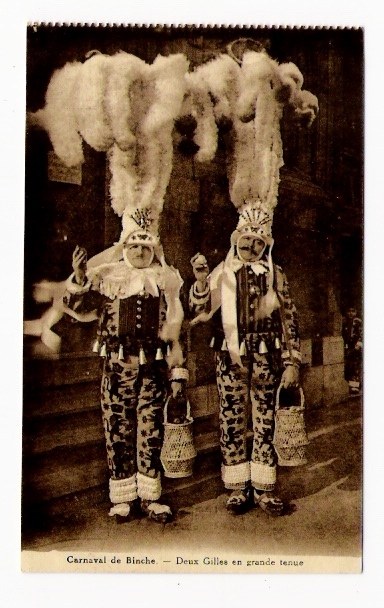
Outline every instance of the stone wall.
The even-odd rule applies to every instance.
[[[303,366],[301,373],[301,379],[306,401],[308,408],[315,408],[323,406],[332,406],[346,399],[349,394],[349,388],[347,383],[344,378],[344,346],[342,337],[338,336],[331,336],[322,338],[321,347],[321,364],[314,365],[313,358],[312,340],[308,339],[302,341]]]

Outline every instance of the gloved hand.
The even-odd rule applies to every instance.
[[[284,371],[282,375],[281,382],[281,386],[286,389],[290,388],[294,388],[299,386],[299,370],[297,366],[293,365],[288,365]]]
[[[83,285],[85,277],[87,264],[87,251],[83,248],[76,246],[76,247],[73,253],[72,260],[72,265],[75,275],[75,280],[78,285]]]

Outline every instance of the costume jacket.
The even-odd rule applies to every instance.
[[[215,332],[213,344],[216,350],[221,350],[225,339],[224,349],[228,349],[234,362],[241,364],[240,356],[244,351],[249,353],[258,352],[262,341],[274,360],[275,365],[292,363],[300,365],[301,359],[297,312],[290,296],[286,277],[279,266],[274,265],[273,289],[277,297],[277,307],[265,316],[259,314],[267,295],[271,278],[267,262],[263,260],[253,263],[243,263],[233,257],[229,273],[224,262],[215,268],[210,277],[212,310],[221,312],[214,315]]]
[[[100,266],[87,272],[86,286],[80,286],[75,283],[73,274],[67,281],[67,290],[64,296],[64,305],[76,313],[77,318],[81,321],[99,318],[99,324],[96,349],[105,356],[116,354],[121,359],[134,355],[139,355],[140,349],[144,350],[146,357],[153,358],[160,353],[165,354],[167,343],[174,339],[182,319],[182,309],[179,297],[179,292],[182,282],[179,273],[172,268],[153,264],[148,268],[142,269],[130,268],[125,261]]]
[[[171,353],[167,360],[168,366],[178,365],[177,354],[178,334],[182,320],[182,311],[179,294],[182,282],[178,272],[166,265],[153,264],[146,269],[136,269],[122,261],[100,265],[87,271],[87,283],[83,286],[76,285],[73,274],[68,280],[63,302],[78,320],[83,321],[99,318],[98,336],[94,349],[104,358],[101,382],[101,407],[110,476],[110,500],[115,506],[109,514],[126,514],[127,509],[124,503],[133,501],[138,496],[143,499],[157,501],[161,494],[160,454],[162,443],[162,429],[163,411],[166,392],[166,365],[164,356],[168,343],[172,343]]]

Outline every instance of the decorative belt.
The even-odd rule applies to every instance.
[[[243,336],[240,343],[240,355],[244,356],[248,353],[254,353],[265,354],[269,352],[277,351],[281,350],[281,337],[279,332],[267,331],[269,332],[260,332],[248,333]],[[210,346],[217,351],[220,350],[224,351],[228,350],[225,338],[220,340],[219,336],[214,336],[211,341]]]
[[[147,357],[159,361],[164,359],[169,353],[170,346],[160,340],[146,341],[131,340],[128,336],[120,337],[111,337],[104,339],[99,335],[93,345],[93,352],[98,353],[101,358],[108,358],[113,353],[118,355],[118,359],[123,361],[130,356],[138,356],[140,365],[147,363]]]

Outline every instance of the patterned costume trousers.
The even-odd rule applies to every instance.
[[[243,358],[243,368],[232,363],[228,353],[224,352],[216,355],[216,376],[220,402],[220,443],[223,463],[222,468],[222,477],[226,488],[231,489],[243,488],[251,481],[253,487],[262,490],[273,490],[276,479],[276,467],[277,457],[272,443],[274,427],[275,398],[278,376],[269,363],[267,355],[255,353]],[[247,434],[249,413],[251,413],[253,436],[251,454],[247,454]]]
[[[158,478],[161,466],[160,461],[160,453],[162,441],[162,429],[164,398],[165,394],[164,373],[158,362],[144,366],[139,366],[138,357],[131,357],[131,362],[127,364],[117,360],[117,357],[112,355],[111,359],[105,359],[101,387],[101,404],[106,443],[108,464],[111,478],[115,480],[120,480],[131,478],[138,473],[153,479]]]

